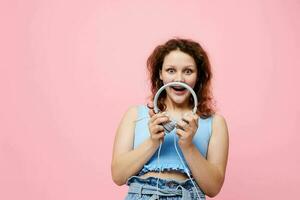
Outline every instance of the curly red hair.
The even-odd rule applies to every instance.
[[[178,49],[183,52],[188,54],[194,58],[196,64],[198,69],[197,80],[194,90],[198,98],[197,113],[201,118],[207,118],[214,114],[215,114],[215,101],[212,94],[211,89],[212,71],[208,56],[206,52],[200,44],[190,39],[175,38],[169,40],[165,43],[156,47],[152,53],[147,60],[147,67],[151,84],[151,90],[152,94],[150,96],[151,100],[153,101],[155,95],[159,88],[163,86],[163,82],[159,77],[159,73],[162,68],[163,63],[165,56],[174,50]],[[163,103],[166,97],[166,93],[167,92],[163,91],[160,96],[158,102],[158,108],[163,111],[166,109],[166,105]],[[190,98],[190,103],[193,103],[192,95]]]

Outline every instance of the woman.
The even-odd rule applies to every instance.
[[[192,114],[193,102],[192,94],[186,89],[181,87],[168,87],[161,93],[157,105],[161,112],[155,113],[153,109],[153,103],[130,107],[123,117],[117,130],[114,145],[111,169],[113,181],[118,185],[128,184],[129,188],[126,199],[205,199],[205,195],[212,197],[216,196],[220,191],[224,181],[228,155],[228,149],[229,143],[227,126],[224,117],[216,112],[213,107],[211,91],[211,82],[212,74],[208,56],[199,43],[188,39],[174,38],[155,48],[147,61],[147,65],[151,81],[152,101],[157,91],[164,85],[170,82],[182,82],[190,86],[195,92],[198,99],[197,112]],[[177,127],[171,132],[166,134],[163,125],[171,120],[177,121]]]

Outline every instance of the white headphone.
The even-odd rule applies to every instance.
[[[160,112],[159,111],[157,104],[158,98],[160,94],[166,87],[173,86],[180,86],[184,87],[190,91],[193,97],[194,101],[193,115],[194,114],[196,114],[197,109],[198,101],[197,97],[193,89],[188,85],[182,82],[171,82],[162,86],[157,92],[154,98],[154,112],[156,113]],[[171,120],[170,122],[162,124],[166,132],[168,133],[172,131],[176,126],[176,122],[175,120]]]
[[[159,111],[157,104],[158,98],[160,94],[166,87],[171,86],[180,86],[184,87],[190,91],[193,97],[194,101],[193,115],[194,114],[196,114],[197,109],[198,101],[197,97],[193,89],[188,85],[184,83],[180,82],[171,82],[162,86],[157,92],[154,98],[154,112],[156,113],[160,112]],[[171,132],[175,127],[176,129],[176,121],[174,120],[170,120],[172,121],[162,124],[166,132],[167,133]],[[185,166],[185,165],[180,155],[176,146],[175,135],[174,136],[174,145],[177,155],[178,155],[183,166]],[[158,165],[160,165],[160,153],[162,145],[162,141],[160,139],[160,145],[158,151]],[[196,188],[196,185],[192,179],[190,174],[188,170],[185,170],[185,171],[195,188]],[[158,191],[158,182],[160,178],[158,176],[156,185],[158,198],[159,198]],[[201,198],[199,192],[197,190],[197,195],[200,200]],[[161,173],[161,169],[160,168],[159,173]]]

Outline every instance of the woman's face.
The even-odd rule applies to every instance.
[[[197,67],[195,61],[192,56],[179,50],[174,50],[165,56],[163,63],[162,70],[160,70],[160,78],[164,84],[175,81],[182,82],[188,84],[193,89],[195,85],[197,80]],[[167,95],[171,100],[177,104],[181,104],[186,102],[190,96],[190,92],[186,89],[178,87],[167,87],[166,89]]]

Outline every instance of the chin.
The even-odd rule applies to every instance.
[[[187,97],[185,96],[181,97],[171,97],[171,99],[174,103],[179,104],[183,104],[187,101]]]

